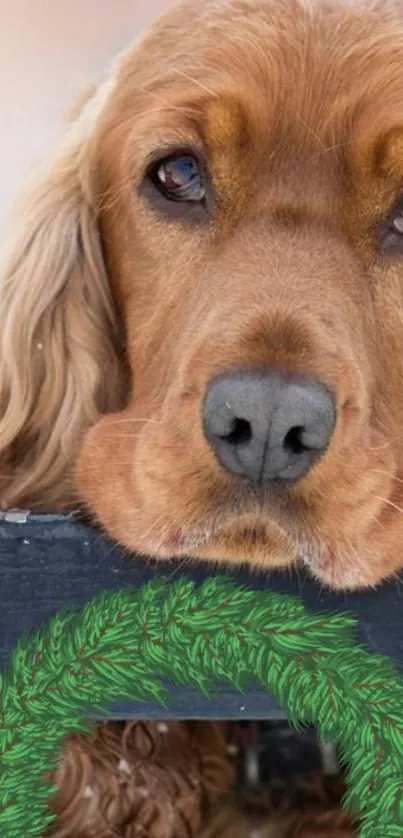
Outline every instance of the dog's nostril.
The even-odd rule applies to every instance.
[[[284,448],[292,454],[300,454],[306,450],[307,450],[307,446],[303,443],[301,438],[304,431],[304,426],[297,426],[290,429],[290,430],[286,435],[284,441]]]
[[[235,418],[232,423],[231,430],[228,434],[220,435],[220,438],[232,446],[238,446],[244,444],[248,444],[252,438],[252,431],[251,424],[246,420]]]

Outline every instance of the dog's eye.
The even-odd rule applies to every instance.
[[[390,253],[403,253],[403,196],[401,196],[386,219],[382,226],[381,233],[380,246],[382,251]]]
[[[206,192],[201,171],[198,161],[193,156],[184,154],[170,156],[157,163],[150,171],[149,176],[155,188],[159,190],[167,200],[185,202],[195,202],[200,203],[204,202],[206,196]]]

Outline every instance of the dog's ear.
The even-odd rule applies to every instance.
[[[99,89],[84,103],[74,123],[69,126],[66,140],[45,171],[33,183],[16,210],[6,245],[7,251],[0,272],[0,506],[34,505],[54,507],[68,499],[70,488],[66,482],[81,435],[102,413],[118,406],[122,388],[117,319],[103,259],[99,230],[92,148],[94,129],[106,93]]]

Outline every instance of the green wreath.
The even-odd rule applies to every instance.
[[[0,681],[0,833],[2,837],[40,836],[53,817],[48,806],[52,788],[42,779],[54,768],[60,746],[69,732],[90,730],[91,723],[85,716],[90,708],[103,713],[113,700],[125,697],[133,701],[155,701],[166,707],[170,698],[162,679],[178,684],[196,684],[203,693],[210,696],[215,682],[224,679],[239,691],[246,691],[252,679],[274,695],[294,725],[314,723],[323,737],[338,744],[347,768],[348,790],[345,803],[361,819],[360,838],[403,838],[403,679],[386,658],[368,653],[354,642],[355,619],[347,614],[309,614],[298,598],[240,588],[227,579],[213,577],[198,588],[185,577],[174,583],[160,578],[136,590],[102,595],[89,602],[79,614],[66,609],[58,613],[43,632],[22,638],[14,652],[10,670]]]

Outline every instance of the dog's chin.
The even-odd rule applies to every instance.
[[[274,569],[290,569],[303,566],[320,585],[333,591],[356,592],[374,588],[381,582],[383,577],[378,568],[372,566],[365,549],[340,544],[334,548],[327,544],[311,539],[294,538],[276,527],[258,523],[246,523],[241,519],[226,527],[206,528],[189,532],[175,531],[158,548],[158,557],[173,560],[181,558],[196,559],[227,566],[244,565],[255,571],[268,572]]]
[[[159,558],[175,559],[185,557],[227,565],[246,565],[255,569],[268,570],[277,567],[288,567],[295,564],[298,558],[296,546],[286,534],[271,525],[247,521],[242,516],[228,525],[218,525],[202,528],[188,532],[180,531],[172,532],[158,547]]]

